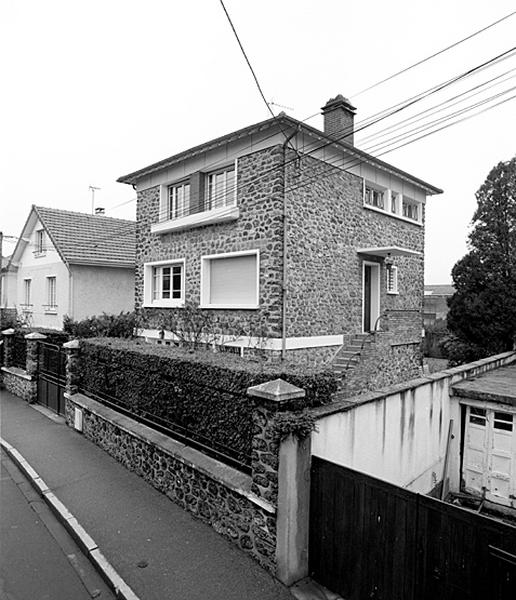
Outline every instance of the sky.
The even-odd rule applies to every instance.
[[[3,0],[0,4],[0,46],[3,92],[0,98],[0,230],[6,236],[19,236],[32,204],[89,213],[93,204],[89,186],[96,186],[95,205],[114,217],[134,219],[136,204],[132,186],[116,183],[117,178],[161,159],[270,116],[232,32],[219,0],[58,0]],[[342,93],[357,107],[357,123],[506,52],[516,45],[516,15],[429,61],[361,94],[364,89],[515,11],[514,1],[438,0],[427,2],[404,0],[357,2],[334,0],[225,0],[225,4],[267,99],[276,115],[281,110],[300,120],[319,112],[328,99]],[[386,161],[444,190],[443,194],[429,198],[426,211],[425,283],[450,283],[453,264],[467,252],[467,237],[476,204],[475,194],[493,166],[516,155],[516,103],[514,99],[488,111],[381,156]],[[410,138],[393,138],[407,132],[397,123],[421,111],[450,107],[432,117],[427,111],[413,128],[516,86],[516,55],[503,60],[356,134],[355,145],[376,155]],[[461,96],[463,104],[442,104],[469,89],[474,96]],[[390,126],[394,127],[386,138],[367,138]],[[516,94],[515,90],[481,106],[477,111]],[[13,251],[15,239],[4,240],[4,255]],[[322,130],[320,114],[306,122]],[[389,141],[387,148],[373,145]]]

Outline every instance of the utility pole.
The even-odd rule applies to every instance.
[[[95,212],[94,207],[94,201],[95,191],[97,191],[101,189],[100,187],[96,187],[91,185],[89,187],[90,192],[91,190],[92,200],[92,204],[91,213],[93,216]]]

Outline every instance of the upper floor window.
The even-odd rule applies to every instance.
[[[176,306],[180,306],[184,304],[184,289],[185,285],[184,266],[184,260],[176,260],[172,261],[161,261],[154,263],[148,263],[144,264],[144,306],[171,307]]]
[[[408,197],[404,195],[403,197],[402,214],[405,218],[410,219],[416,221],[420,221],[420,210],[419,203]]]
[[[190,183],[186,182],[182,182],[184,183],[172,185],[168,187],[168,199],[165,218],[168,219],[176,219],[188,215],[190,208]]]
[[[233,164],[230,167],[207,174],[206,197],[206,210],[210,210],[221,207],[236,205],[236,185],[235,168]]]
[[[365,195],[364,200],[366,205],[372,206],[383,210],[385,207],[385,193],[384,191],[366,184],[365,189]]]
[[[42,254],[46,251],[45,242],[45,234],[44,229],[40,229],[36,231],[35,251],[33,252],[36,254]]]

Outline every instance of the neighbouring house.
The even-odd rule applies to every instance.
[[[1,257],[0,276],[0,323],[3,323],[4,319],[15,318],[16,312],[13,302],[15,296],[16,282],[16,275],[14,267],[10,263],[11,256],[4,257]]]
[[[425,327],[431,326],[437,321],[446,319],[448,311],[448,306],[447,301],[455,292],[455,288],[451,285],[440,284],[436,285],[424,285],[424,302],[423,309],[424,323]]]
[[[134,270],[135,222],[107,217],[102,214],[92,215],[50,208],[33,206],[6,269],[6,282],[3,287],[3,305],[16,308],[19,316],[26,325],[61,330],[65,314],[77,320],[100,313],[117,313],[134,309]]]
[[[340,95],[323,106],[324,132],[284,114],[235,131],[120,177],[117,181],[135,186],[137,198],[136,307],[147,309],[151,325],[142,333],[148,338],[157,338],[166,313],[192,303],[215,315],[219,322],[219,343],[245,354],[260,346],[273,359],[334,365],[339,373],[362,362],[370,366],[359,376],[371,386],[411,377],[419,372],[422,323],[425,201],[428,195],[441,193],[440,189],[362,151],[353,144],[354,107]],[[377,379],[371,376],[370,368],[385,375]],[[165,331],[165,339],[174,337]]]

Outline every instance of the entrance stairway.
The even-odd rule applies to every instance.
[[[356,334],[350,339],[348,343],[344,344],[333,360],[332,369],[335,375],[342,379],[344,379],[348,371],[356,366],[360,362],[361,356],[370,349],[371,343],[371,334],[367,333]]]

